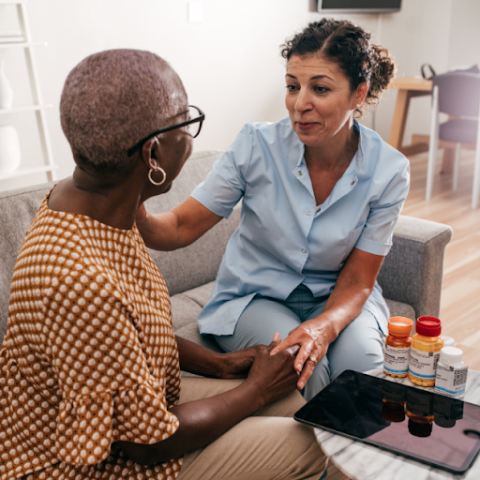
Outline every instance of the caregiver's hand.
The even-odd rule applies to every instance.
[[[314,357],[318,363],[326,354],[330,344],[337,338],[338,334],[333,324],[324,314],[314,319],[306,321],[290,332],[287,338],[282,341],[271,351],[271,356],[285,349],[296,346],[300,347],[294,362],[294,368],[300,374],[297,384],[297,389],[303,389],[306,383],[310,377],[317,363],[307,360],[311,357]]]
[[[314,362],[308,361],[309,357],[314,357],[318,363],[325,355],[330,344],[334,342],[338,336],[362,311],[364,305],[374,287],[377,276],[383,262],[384,257],[368,253],[354,248],[341,271],[336,282],[334,289],[326,303],[322,314],[314,319],[306,321],[290,332],[288,336],[273,349],[271,355],[298,344],[300,349],[296,357],[294,367],[301,374],[297,384],[298,388],[302,389],[316,367]]]

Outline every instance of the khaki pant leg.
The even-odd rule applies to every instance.
[[[248,417],[206,447],[185,455],[183,465],[176,480],[318,480],[326,466],[326,457],[319,448],[312,429],[290,418],[278,417]]]
[[[244,379],[225,380],[191,377],[181,378],[181,390],[179,403],[181,404],[218,395],[235,388],[245,381]],[[290,417],[305,404],[305,400],[297,390],[282,399],[267,405],[255,413],[255,416],[269,416]]]
[[[291,418],[281,418],[292,416],[305,402],[300,393],[296,391],[279,401],[274,402],[261,409],[255,416],[245,419],[208,446],[185,455],[178,480],[288,480],[318,480],[326,465],[326,458],[318,445],[312,428],[299,424]],[[241,384],[244,380],[222,380],[199,378],[182,378],[180,404],[217,395],[234,388]]]

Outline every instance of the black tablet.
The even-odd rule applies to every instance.
[[[379,378],[348,370],[343,373],[296,413],[294,417],[297,421],[373,445],[455,473],[463,473],[469,468],[480,449],[480,407],[476,405]]]

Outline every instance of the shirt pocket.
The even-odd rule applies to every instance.
[[[344,262],[346,259],[353,249],[361,234],[366,223],[366,221],[362,221],[356,226],[354,230],[350,233],[347,245],[343,259]]]

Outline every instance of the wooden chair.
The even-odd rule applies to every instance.
[[[433,95],[430,137],[426,192],[427,202],[431,198],[439,140],[456,143],[453,179],[453,189],[457,190],[458,180],[458,172],[461,148],[462,144],[476,144],[474,174],[473,179],[472,206],[473,210],[478,207],[480,191],[480,142],[476,142],[480,137],[480,86],[480,74],[463,72],[449,72],[433,78]],[[449,121],[439,124],[439,113],[447,113],[450,117]]]

